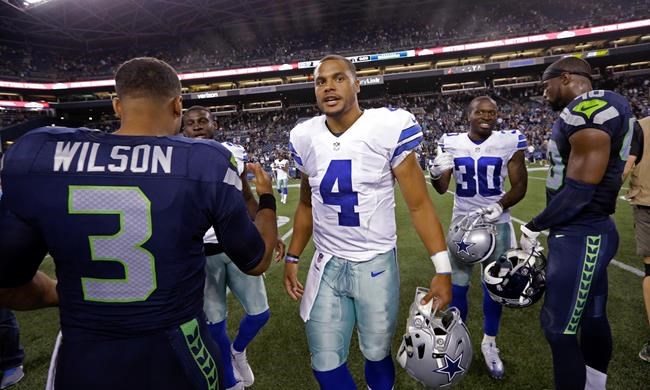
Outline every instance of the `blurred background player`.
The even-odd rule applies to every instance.
[[[481,96],[472,100],[467,108],[470,130],[466,133],[448,133],[442,136],[439,142],[440,149],[430,169],[432,185],[439,194],[445,194],[449,187],[450,179],[453,173],[456,183],[452,221],[452,226],[468,214],[474,212],[484,213],[484,220],[496,226],[496,244],[492,255],[482,263],[482,267],[497,260],[505,251],[516,246],[516,241],[509,210],[524,197],[527,187],[527,176],[524,153],[527,147],[526,138],[518,130],[494,131],[498,114],[496,101],[487,96]],[[480,346],[489,372],[492,377],[499,379],[503,378],[504,368],[496,343],[502,310],[501,304],[493,301],[483,285],[484,336]],[[455,248],[449,248],[452,268],[452,288],[453,294],[451,306],[455,306],[460,310],[462,318],[465,322],[468,312],[468,303],[467,296],[470,284],[473,264],[468,264],[454,256]],[[504,189],[506,177],[510,180],[511,188],[507,193]]]
[[[112,103],[122,125],[114,135],[93,130],[50,127],[38,129],[24,135],[5,156],[2,173],[4,189],[0,209],[0,306],[23,310],[59,305],[63,342],[58,352],[55,387],[59,389],[93,388],[223,389],[219,352],[207,329],[203,306],[204,267],[203,234],[212,225],[225,251],[246,272],[257,276],[268,268],[277,239],[276,215],[271,181],[258,164],[248,166],[255,174],[260,206],[253,223],[241,195],[241,183],[228,150],[212,140],[191,140],[178,136],[181,122],[181,85],[174,68],[155,58],[137,58],[121,64],[115,76],[117,98]],[[47,251],[54,257],[58,283],[37,270]]]
[[[649,328],[650,326],[650,157],[646,157],[650,154],[650,116],[638,121],[635,127],[635,132],[631,143],[629,156],[623,174],[623,183],[627,178],[632,173],[626,196],[633,208],[636,246],[636,254],[643,257],[645,272],[642,284],[642,289]],[[645,361],[650,362],[650,340],[643,345],[638,357]]]
[[[393,389],[395,375],[390,349],[396,323],[399,303],[399,274],[396,259],[396,235],[394,183],[397,178],[415,227],[435,265],[437,275],[430,281],[430,290],[423,301],[428,302],[435,296],[440,307],[446,306],[451,299],[450,266],[441,226],[427,192],[424,177],[413,152],[423,139],[421,128],[409,112],[384,108],[361,111],[357,98],[360,88],[354,65],[346,58],[336,55],[323,57],[314,72],[317,106],[325,114],[300,123],[290,132],[290,148],[297,166],[302,173],[300,199],[294,218],[293,234],[286,258],[284,282],[287,293],[294,300],[301,299],[300,313],[305,322],[313,372],[322,389],[357,389],[346,364],[352,332],[356,322],[360,348],[365,359],[365,378],[369,389],[377,390]],[[313,232],[315,249],[304,291],[297,277],[299,258]]]
[[[274,161],[273,164],[276,175],[277,185],[277,190],[281,197],[281,202],[286,205],[288,193],[288,180],[289,162],[286,157],[285,152],[281,151],[277,151],[277,157]]]
[[[20,343],[19,339],[20,331],[14,314],[11,310],[0,308],[0,389],[5,389],[17,383],[24,377],[23,366],[24,356],[25,358],[24,350]],[[0,199],[2,194],[0,193]]]
[[[19,382],[24,376],[23,366],[24,356],[24,350],[20,343],[20,330],[14,314],[11,310],[0,308],[0,389],[4,389]],[[2,188],[0,182],[0,199],[2,196]]]
[[[263,277],[248,275],[240,270],[225,253],[215,234],[214,228],[209,228],[204,237],[204,246],[206,257],[206,278],[204,302],[204,310],[207,317],[210,333],[220,348],[224,365],[224,380],[227,388],[236,389],[251,386],[254,381],[254,375],[247,359],[246,348],[253,339],[270,318],[270,311]],[[217,124],[208,108],[201,106],[192,106],[183,115],[183,132],[187,137],[194,138],[214,139]],[[246,152],[241,146],[226,142],[221,143],[231,152],[237,166],[237,170],[242,182],[242,193],[248,209],[250,217],[254,218],[258,205],[246,178],[245,162],[247,161]],[[246,313],[240,323],[238,332],[232,344],[227,334],[227,286],[242,305]],[[278,252],[278,256],[283,257],[283,245]]]
[[[521,248],[528,252],[541,250],[537,238],[541,231],[550,229],[548,241],[548,259],[546,273],[546,293],[541,315],[542,328],[552,350],[555,385],[557,389],[584,389],[605,389],[608,365],[612,355],[612,337],[606,310],[608,291],[607,267],[617,250],[619,242],[618,232],[610,215],[614,213],[621,184],[623,169],[628,156],[635,120],[629,103],[623,96],[607,90],[592,90],[590,64],[576,57],[566,57],[551,64],[542,75],[545,98],[555,111],[560,111],[559,117],[554,124],[548,150],[550,166],[546,183],[547,207],[529,222],[521,227]],[[580,329],[580,341],[576,335]]]

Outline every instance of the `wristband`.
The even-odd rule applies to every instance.
[[[451,274],[452,270],[449,258],[447,251],[442,251],[435,254],[430,257],[434,265],[437,274]]]
[[[270,209],[275,212],[276,210],[276,201],[273,195],[268,193],[259,196],[258,207],[258,212],[264,209]]]
[[[285,263],[296,264],[298,263],[300,259],[299,258],[298,256],[295,256],[291,254],[287,254],[285,257]]]

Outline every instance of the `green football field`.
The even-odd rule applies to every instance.
[[[502,381],[493,380],[488,376],[480,351],[480,343],[482,336],[482,300],[479,273],[474,271],[473,287],[470,291],[470,310],[468,324],[475,351],[472,364],[468,373],[457,389],[553,389],[551,357],[549,348],[540,329],[539,320],[540,303],[525,309],[504,309],[500,334],[497,339],[506,370],[506,376]],[[253,389],[318,389],[311,372],[309,355],[303,324],[298,314],[298,304],[287,296],[282,286],[283,267],[281,263],[272,265],[265,275],[271,312],[271,320],[248,348],[248,356],[256,377]],[[640,360],[637,355],[643,343],[650,338],[641,292],[641,276],[612,264],[609,268],[609,292],[608,313],[613,332],[614,350],[609,372],[608,389],[648,389],[650,365]],[[417,286],[428,286],[433,272],[433,267],[422,244],[411,225],[407,209],[397,189],[398,251],[401,276],[401,304],[397,330],[393,342],[393,354],[397,351],[405,325],[408,309]],[[54,309],[17,313],[21,329],[21,340],[26,349],[25,378],[15,389],[43,389],[51,353],[58,326],[58,312]],[[631,207],[625,200],[619,200],[615,217],[621,238],[616,261],[634,267],[639,273],[643,264],[635,252]],[[544,202],[544,171],[530,171],[526,198],[511,211],[515,221],[527,221],[543,208]],[[366,388],[363,375],[363,360],[354,336],[350,350],[349,365],[359,388]],[[446,227],[451,217],[453,197],[449,194],[441,196],[429,188],[441,220]],[[396,364],[397,376],[396,389],[423,389],[421,385],[411,378]],[[235,298],[229,295],[230,314],[229,329],[233,336],[243,312]],[[297,201],[298,187],[292,186],[289,190],[289,201],[287,205],[278,204],[278,215],[292,217]],[[289,241],[291,226],[291,222],[280,227],[280,233]],[[52,260],[48,258],[41,268],[49,273],[53,272]],[[310,259],[314,249],[310,244],[303,255],[302,259]],[[306,260],[301,267],[301,279],[304,283],[308,264]]]

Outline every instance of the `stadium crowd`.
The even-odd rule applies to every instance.
[[[463,6],[454,3],[453,9],[445,7],[421,13],[420,19],[395,21],[389,27],[380,20],[369,22],[347,23],[341,22],[334,28],[329,24],[318,29],[303,32],[293,30],[277,35],[246,38],[212,34],[195,34],[162,44],[143,43],[120,49],[90,48],[85,51],[54,49],[33,45],[0,44],[0,78],[68,80],[104,78],[113,74],[117,66],[127,59],[145,55],[163,59],[180,71],[200,71],[285,63],[319,58],[324,51],[349,55],[448,45],[570,29],[646,18],[650,16],[650,0],[595,0],[588,2],[576,0],[551,0],[531,4],[509,0],[500,2],[474,3]],[[352,37],[347,40],[340,37]]]
[[[414,114],[421,125],[425,136],[425,141],[422,145],[421,157],[423,164],[434,156],[437,146],[436,140],[444,133],[468,131],[466,108],[468,103],[476,96],[486,94],[494,97],[499,105],[498,129],[517,129],[527,136],[528,144],[533,147],[527,154],[529,160],[542,160],[546,153],[546,144],[550,136],[550,131],[557,116],[542,99],[541,87],[531,88],[501,88],[488,91],[468,92],[446,95],[438,93],[418,94],[385,95],[379,98],[360,100],[361,108],[386,107],[394,107],[407,109]],[[241,144],[248,152],[251,160],[260,162],[264,165],[268,165],[276,158],[275,151],[286,149],[289,132],[300,118],[310,117],[318,114],[317,107],[310,105],[297,107],[286,107],[281,110],[261,112],[240,112],[216,117],[219,128],[216,133],[219,140]],[[595,87],[611,89],[627,97],[631,103],[638,119],[650,115],[650,77],[646,76],[601,80],[595,82]],[[119,122],[106,113],[88,123],[84,126],[110,132],[119,127]]]

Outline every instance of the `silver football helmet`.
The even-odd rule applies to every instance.
[[[528,253],[520,249],[510,249],[500,256],[498,260],[486,266],[483,273],[483,280],[489,294],[493,300],[508,307],[526,307],[532,305],[542,297],[545,289],[545,277],[546,257],[540,252]]]
[[[419,303],[429,290],[418,286],[416,290],[415,299],[410,308],[406,330],[397,354],[396,359],[409,375],[426,386],[432,388],[445,387],[459,382],[468,372],[472,360],[473,350],[469,334],[457,308],[453,307],[443,311],[435,307],[432,312],[433,299],[426,306]]]
[[[446,238],[446,244],[451,254],[458,260],[467,264],[472,264],[481,262],[489,258],[492,254],[496,245],[496,229],[494,225],[485,221],[481,212],[474,212],[466,215],[456,222],[451,225]]]

